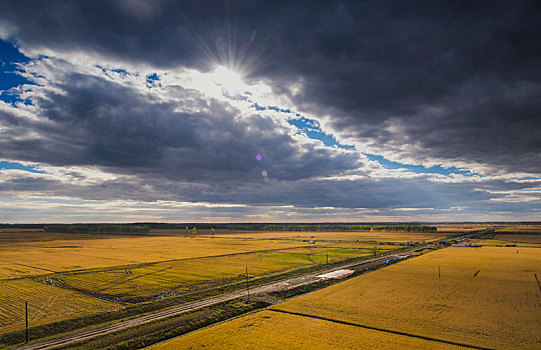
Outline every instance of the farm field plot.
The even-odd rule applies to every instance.
[[[60,273],[37,278],[47,282],[87,291],[94,294],[100,294],[131,301],[161,295],[168,295],[204,289],[218,285],[241,281],[245,279],[245,267],[248,267],[250,277],[256,277],[272,273],[326,262],[327,256],[330,262],[355,257],[369,256],[373,254],[373,246],[365,246],[360,248],[313,247],[297,248],[251,253],[163,262],[132,266],[125,266],[70,273]]]
[[[352,323],[483,347],[533,349],[541,347],[541,291],[534,274],[541,275],[541,251],[537,248],[520,248],[517,255],[517,248],[493,247],[471,248],[452,247],[433,252],[335,285],[275,306],[279,310],[323,317]],[[438,279],[438,265],[442,277]]]
[[[485,224],[435,224],[436,228],[437,226],[438,232],[447,232],[452,233],[463,232],[467,232],[483,230],[493,227],[493,225]]]
[[[199,291],[226,284],[243,281],[246,265],[253,281],[259,277],[326,262],[327,256],[330,262],[356,257],[372,256],[376,247],[378,253],[397,246],[382,246],[354,241],[322,242],[313,245],[305,242],[288,239],[265,239],[221,237],[129,236],[74,235],[77,239],[64,234],[43,234],[36,237],[34,232],[14,233],[15,237],[0,236],[5,238],[0,245],[0,290],[2,333],[21,329],[20,316],[26,300],[30,301],[31,308],[36,308],[31,325],[37,325],[123,307],[120,302],[139,302],[167,296]],[[9,302],[17,290],[19,299],[13,305]],[[70,307],[59,305],[60,301],[64,302]],[[22,239],[27,234],[27,240]]]
[[[427,233],[403,232],[358,231],[346,232],[330,232],[308,231],[239,231],[221,234],[220,237],[252,238],[257,239],[276,239],[299,240],[313,240],[327,242],[338,242],[342,241],[353,242],[357,241],[362,242],[396,242],[423,241],[427,242],[447,237],[451,234],[445,232]]]
[[[498,232],[515,232],[534,233],[540,233],[541,235],[541,225],[536,224],[532,224],[528,225],[525,224],[521,225],[506,226],[500,229],[498,229]]]
[[[167,342],[150,347],[153,350],[196,349],[337,349],[464,349],[453,345],[415,338],[342,324],[324,320],[270,311],[262,311],[253,314],[185,335]]]
[[[82,316],[88,314],[113,310],[119,308],[119,304],[108,302],[78,293],[46,285],[27,279],[0,281],[0,334],[24,328],[25,324],[25,301],[29,302],[29,326],[34,326]]]
[[[0,279],[37,275],[48,273],[151,262],[212,256],[255,251],[305,246],[307,243],[288,241],[280,241],[245,239],[221,238],[209,238],[161,237],[157,236],[147,237],[116,236],[115,238],[95,239],[63,239],[43,241],[18,242],[14,243],[6,242],[0,245],[2,252],[0,259]]]
[[[41,230],[35,230],[7,229],[0,229],[0,244],[12,243],[44,242],[58,240],[78,240],[116,238],[120,237],[116,235],[101,234],[99,235],[93,234],[88,234],[80,233],[82,234],[62,233],[45,233]]]
[[[541,236],[533,235],[495,235],[494,238],[488,239],[468,239],[467,243],[468,242],[478,245],[484,246],[503,247],[507,246],[511,244],[518,248],[522,247],[526,247],[541,248]]]
[[[504,242],[529,243],[537,244],[541,245],[541,234],[535,234],[537,235],[532,234],[524,235],[513,235],[497,234],[494,238],[495,240],[506,241]]]

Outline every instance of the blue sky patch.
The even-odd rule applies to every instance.
[[[0,161],[0,170],[7,169],[17,169],[29,172],[36,173],[46,173],[43,171],[36,170],[36,166],[33,165],[27,166],[16,162]]]
[[[112,69],[111,71],[118,73],[124,76],[125,76],[130,74],[124,69]]]
[[[297,113],[295,113],[288,109],[283,109],[273,106],[264,107],[256,103],[251,106],[259,111],[266,110],[273,110],[289,114],[295,114],[298,118],[288,120],[288,123],[296,127],[309,138],[320,140],[327,146],[331,147],[336,146],[340,148],[350,150],[356,147],[349,145],[343,145],[339,142],[331,135],[326,133],[322,130],[318,121],[314,119],[306,118]],[[404,169],[411,172],[421,174],[439,174],[449,176],[452,174],[458,174],[466,176],[482,176],[481,174],[473,173],[469,170],[465,170],[454,167],[450,167],[446,168],[440,165],[430,167],[426,167],[422,165],[412,165],[391,161],[380,155],[364,153],[371,161],[376,161],[387,169]],[[538,179],[532,177],[522,178],[525,179]]]
[[[6,91],[0,91],[0,100],[11,104],[15,107],[16,103],[21,102],[26,105],[31,105],[32,103],[30,99],[22,99],[18,91],[10,90]]]
[[[535,177],[527,176],[529,177],[525,177],[518,179],[521,180],[541,180],[541,177]]]
[[[119,68],[115,69],[107,69],[99,65],[94,66],[96,67],[102,71],[103,73],[109,77],[110,77],[109,71],[110,72],[115,72],[121,75],[122,76],[129,76],[130,74],[127,70]],[[148,83],[148,79],[147,77],[147,81]]]
[[[468,170],[463,170],[455,167],[451,167],[445,168],[439,165],[434,166],[430,167],[426,167],[421,165],[410,165],[392,161],[388,160],[382,156],[378,155],[364,153],[371,161],[376,161],[380,164],[387,169],[405,169],[411,172],[416,173],[426,173],[439,174],[448,176],[452,174],[460,174],[466,176],[475,176],[473,175],[482,176],[481,174],[473,173]]]
[[[279,107],[273,106],[269,106],[268,108],[269,110],[273,110],[284,113],[288,113],[289,114],[294,113],[291,110],[287,109],[280,109]],[[298,113],[297,116],[300,116]]]
[[[258,111],[266,110],[268,108],[259,105],[256,103],[250,106],[250,107],[254,108]]]
[[[0,39],[0,100],[9,103],[13,105],[17,102],[22,102],[26,104],[31,102],[27,100],[25,101],[20,98],[18,92],[13,90],[9,91],[8,90],[19,86],[23,84],[33,84],[33,83],[19,74],[18,71],[17,63],[25,63],[31,60],[25,56],[11,43]]]
[[[152,85],[157,81],[160,79],[157,73],[155,73],[148,75],[146,78],[146,82],[151,85]]]
[[[30,61],[30,59],[23,55],[14,45],[7,41],[0,40],[0,90],[6,90],[24,84],[29,84],[33,83],[17,73],[17,63],[25,63]]]
[[[301,117],[297,119],[292,119],[288,120],[288,123],[298,128],[302,132],[306,134],[309,138],[316,139],[322,141],[325,145],[330,147],[335,146],[344,149],[350,150],[356,147],[349,145],[343,145],[338,142],[332,135],[327,134],[321,130],[320,125],[316,120],[303,117]],[[289,113],[293,113],[291,111],[287,110],[283,112]],[[271,109],[271,107],[268,108]]]

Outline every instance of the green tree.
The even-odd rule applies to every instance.
[[[197,231],[195,225],[192,230],[192,234],[195,238]]]
[[[185,237],[188,237],[189,233],[188,225],[187,227],[186,225],[185,232]]]
[[[214,228],[211,228],[211,235],[213,239],[215,236],[215,232]]]

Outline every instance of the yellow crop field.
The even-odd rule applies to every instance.
[[[104,301],[90,296],[111,297],[118,301],[138,302],[159,297],[198,291],[243,280],[246,265],[252,280],[271,274],[324,263],[328,258],[330,262],[356,257],[372,256],[375,246],[379,253],[397,246],[381,246],[355,240],[319,241],[314,245],[287,235],[277,239],[262,237],[257,238],[251,235],[238,237],[221,236],[213,238],[208,236],[188,237],[170,235],[133,236],[20,232],[0,232],[0,326],[4,332],[20,329],[24,302],[29,300],[31,308],[31,326],[57,321],[122,307],[122,304]],[[83,295],[75,290],[89,292]]]
[[[231,283],[243,280],[246,265],[252,278],[272,273],[326,262],[327,254],[330,262],[347,258],[373,255],[373,246],[366,246],[362,248],[308,247],[243,254],[162,262],[142,265],[107,268],[71,273],[60,273],[42,277],[54,283],[65,283],[71,287],[88,291],[92,293],[100,293],[125,299],[155,296],[159,294],[166,294],[187,292],[227,283]]]
[[[520,225],[507,226],[497,230],[500,232],[516,232],[535,233],[541,233],[541,225],[531,224],[522,224]]]
[[[393,331],[397,331],[478,346],[500,348],[536,349],[541,347],[541,289],[534,275],[541,276],[541,251],[537,248],[520,248],[517,255],[517,248],[493,247],[471,248],[452,247],[424,255],[338,284],[294,299],[274,307],[282,310],[324,317]],[[441,278],[437,277],[440,266]]]
[[[450,233],[442,233],[438,232],[434,233],[396,232],[364,231],[340,232],[299,231],[237,231],[220,234],[220,237],[246,238],[248,237],[256,239],[276,239],[299,240],[312,240],[328,242],[338,242],[342,241],[347,242],[396,242],[419,241],[424,241],[428,242],[437,239],[448,237]]]
[[[37,275],[53,272],[57,272],[142,263],[212,256],[237,253],[305,246],[308,243],[298,242],[285,242],[266,240],[223,238],[192,238],[164,236],[136,237],[118,236],[114,238],[96,239],[62,239],[45,241],[11,242],[4,242],[0,245],[2,252],[0,259],[0,279]]]
[[[0,281],[0,334],[25,328],[25,301],[29,302],[29,327],[74,318],[88,314],[113,310],[119,308],[119,304],[112,303],[67,290],[45,285],[28,279]]]
[[[374,330],[317,319],[300,316],[269,311],[262,311],[186,335],[151,347],[152,350],[197,349],[356,349],[461,349],[458,346]]]
[[[532,234],[524,235],[513,235],[497,234],[494,238],[494,239],[507,242],[526,243],[541,244],[541,234],[536,235]]]
[[[504,247],[511,244],[519,248],[522,247],[530,247],[541,248],[541,235],[504,235],[498,234],[493,237],[495,238],[487,239],[469,239],[468,242],[478,245],[487,246]]]
[[[468,232],[488,229],[493,227],[493,225],[483,224],[437,224],[435,225],[437,228],[438,232],[447,232],[451,233],[464,232]]]

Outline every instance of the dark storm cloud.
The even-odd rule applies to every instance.
[[[59,166],[98,166],[114,173],[135,174],[140,175],[151,174],[179,181],[198,181],[211,182],[223,185],[227,182],[260,181],[263,165],[272,178],[279,180],[296,180],[309,177],[331,175],[347,169],[353,169],[361,165],[356,157],[340,151],[297,145],[288,130],[270,118],[259,115],[241,116],[240,111],[223,102],[205,98],[196,91],[175,87],[175,96],[183,102],[156,102],[153,98],[104,78],[77,73],[69,73],[59,79],[59,83],[50,82],[57,90],[48,89],[36,94],[33,101],[40,108],[36,113],[37,120],[18,117],[12,113],[1,112],[3,124],[10,128],[0,140],[0,158],[31,161]],[[185,105],[199,112],[181,111]],[[36,139],[31,134],[36,132],[41,136]],[[262,160],[256,159],[258,152],[262,154]]]
[[[468,183],[434,183],[422,178],[404,180],[396,179],[376,179],[367,178],[337,181],[309,179],[293,181],[252,181],[236,184],[213,182],[184,182],[149,174],[140,174],[136,177],[108,180],[93,184],[82,185],[76,181],[66,182],[62,179],[49,178],[36,175],[31,178],[14,178],[0,183],[0,192],[8,196],[12,194],[21,195],[38,193],[55,197],[77,198],[102,201],[127,200],[146,202],[164,201],[179,202],[202,202],[218,204],[243,204],[249,206],[239,211],[250,212],[249,208],[290,205],[295,206],[295,211],[305,208],[309,212],[314,208],[363,208],[388,215],[394,210],[408,209],[447,210],[454,208],[462,208],[469,215],[502,211],[521,213],[529,213],[539,200],[538,194],[529,192],[533,189],[538,189],[540,182],[519,184],[500,180],[476,184]],[[529,202],[506,201],[506,197],[510,194],[529,196]],[[477,189],[472,191],[472,185]]]
[[[0,1],[0,36],[15,43],[35,60],[32,64],[48,61],[54,77],[44,77],[28,94],[34,106],[0,110],[0,159],[37,162],[62,167],[91,166],[119,178],[90,181],[81,169],[63,169],[62,175],[32,174],[0,178],[0,193],[11,198],[35,194],[94,200],[176,201],[275,206],[364,208],[388,214],[401,208],[424,208],[442,210],[462,206],[469,213],[512,212],[530,213],[539,201],[539,182],[521,183],[510,181],[466,178],[460,183],[437,182],[426,176],[411,178],[373,178],[354,152],[315,146],[292,136],[286,123],[258,113],[247,117],[230,104],[207,97],[197,91],[170,85],[159,99],[150,91],[161,83],[156,73],[144,88],[88,72],[90,65],[117,65],[129,79],[132,70],[168,72],[183,66],[209,72],[218,63],[242,69],[248,83],[262,79],[278,93],[289,96],[296,110],[309,118],[326,115],[338,142],[347,139],[371,146],[381,154],[449,165],[451,161],[487,165],[494,171],[541,173],[541,130],[539,120],[541,101],[541,46],[538,3],[531,1],[444,2],[364,1],[195,1],[191,2],[131,0],[107,1],[22,1]],[[352,180],[341,174],[350,170],[365,177]],[[262,213],[260,209],[244,208],[233,210]],[[261,177],[262,170],[268,171],[271,180]],[[41,53],[51,57],[36,59]]]
[[[162,67],[184,66],[207,70],[212,68],[212,60],[246,66],[252,78],[268,78],[276,91],[289,95],[304,112],[332,115],[331,125],[337,133],[407,157],[444,163],[450,161],[477,162],[505,171],[540,172],[541,156],[540,100],[541,48],[540,3],[533,1],[460,1],[438,2],[371,1],[355,2],[336,1],[238,2],[207,1],[189,2],[128,0],[79,2],[51,1],[11,1],[0,4],[0,15],[10,36],[24,48],[39,50],[48,49],[60,52],[87,51],[126,61],[144,63]],[[288,88],[299,81],[303,86],[295,95]],[[415,143],[418,147],[413,151],[406,146]],[[391,124],[396,127],[390,131],[383,127]]]
[[[353,4],[333,4],[325,11],[316,13],[304,21],[290,21],[304,26],[283,34],[283,51],[288,58],[289,72],[282,76],[280,64],[267,74],[283,85],[287,77],[302,78],[303,88],[293,99],[309,111],[332,115],[331,124],[338,132],[374,145],[390,153],[394,152],[422,160],[431,159],[444,163],[448,160],[480,163],[502,168],[506,171],[541,172],[541,130],[539,122],[541,85],[541,31],[539,6],[532,2],[449,2],[358,2]],[[383,128],[390,123],[395,127],[393,132]],[[417,144],[415,151],[404,146]]]
[[[258,45],[262,40],[255,41],[253,31],[258,26],[273,22],[272,17],[262,22],[262,3],[248,1],[242,3],[222,1],[174,1],[120,0],[118,1],[80,1],[76,2],[54,1],[45,4],[39,1],[5,2],[0,5],[3,20],[7,27],[10,35],[24,46],[38,50],[50,49],[60,52],[71,52],[75,50],[94,51],[108,57],[113,57],[134,62],[149,63],[159,67],[192,66],[201,69],[212,69],[210,58],[229,59],[229,51],[234,49],[236,58],[259,57],[266,50],[267,44]],[[268,29],[257,31],[256,37],[269,36]]]

